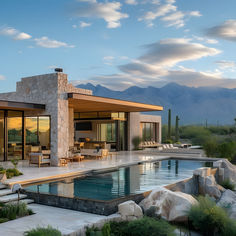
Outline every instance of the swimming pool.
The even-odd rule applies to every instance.
[[[67,178],[63,180],[47,183],[29,186],[24,189],[27,191],[42,194],[54,195],[69,198],[78,198],[98,200],[107,201],[146,192],[156,188],[158,186],[165,186],[192,176],[194,170],[201,167],[208,166],[212,166],[212,162],[181,160],[165,160],[154,163],[145,163],[122,168],[106,173],[94,174],[90,176],[75,178]]]

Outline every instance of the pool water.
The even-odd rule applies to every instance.
[[[36,192],[57,195],[72,198],[76,197],[83,198],[101,200],[110,200],[134,194],[141,193],[154,189],[158,186],[163,186],[191,177],[195,169],[206,166],[212,166],[212,163],[199,161],[175,160],[166,160],[153,163],[146,163],[118,169],[114,171],[85,177],[65,179],[64,180],[26,187],[26,190]]]

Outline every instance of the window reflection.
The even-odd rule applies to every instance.
[[[39,152],[42,150],[50,150],[50,117],[46,116],[41,116],[39,117],[26,117],[25,121],[26,133],[26,146],[25,150],[26,156],[25,158],[28,159],[29,157],[29,153],[32,152]]]
[[[16,158],[22,159],[22,152],[23,140],[22,131],[23,119],[22,117],[23,113],[19,111],[8,111],[7,123],[8,143],[8,160],[10,160]]]
[[[3,161],[4,159],[4,111],[1,111],[0,109],[0,161]]]

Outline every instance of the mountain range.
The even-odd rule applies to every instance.
[[[199,88],[183,86],[175,83],[170,83],[161,88],[151,87],[143,88],[135,86],[129,88],[123,91],[115,91],[100,85],[94,85],[89,83],[87,84],[81,84],[76,87],[93,90],[93,95],[133,101],[151,104],[160,105],[164,107],[164,112],[152,112],[149,114],[157,114],[162,116],[163,123],[167,123],[168,109],[171,109],[172,113],[172,123],[174,124],[176,115],[179,115],[181,125],[196,124],[207,124],[218,125],[233,124],[236,116],[236,89],[232,89],[211,87],[197,87]]]

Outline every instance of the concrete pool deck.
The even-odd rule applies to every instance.
[[[197,152],[195,153],[176,153],[159,153],[152,151],[130,151],[120,152],[106,159],[98,160],[85,160],[81,162],[68,163],[68,166],[60,167],[51,167],[47,166],[39,168],[34,165],[29,166],[28,161],[20,161],[18,168],[23,174],[23,175],[9,179],[8,179],[3,183],[10,185],[10,186],[16,183],[19,183],[23,185],[45,181],[75,176],[85,175],[94,172],[101,171],[110,170],[121,167],[128,166],[140,163],[148,162],[152,162],[175,158],[187,160],[191,160],[214,161],[220,159],[204,157]],[[6,168],[12,168],[12,165],[9,161],[1,164]]]
[[[36,204],[30,204],[28,208],[31,208],[35,214],[30,216],[23,217],[15,220],[10,221],[0,224],[1,229],[0,231],[0,235],[5,236],[5,235],[10,236],[22,236],[24,232],[36,227],[40,226],[41,227],[46,227],[49,225],[59,230],[63,235],[70,236],[83,235],[84,229],[89,225],[91,226],[95,224],[98,225],[111,220],[115,220],[120,218],[120,214],[115,214],[108,216],[104,216],[98,215],[82,212],[47,206]]]

